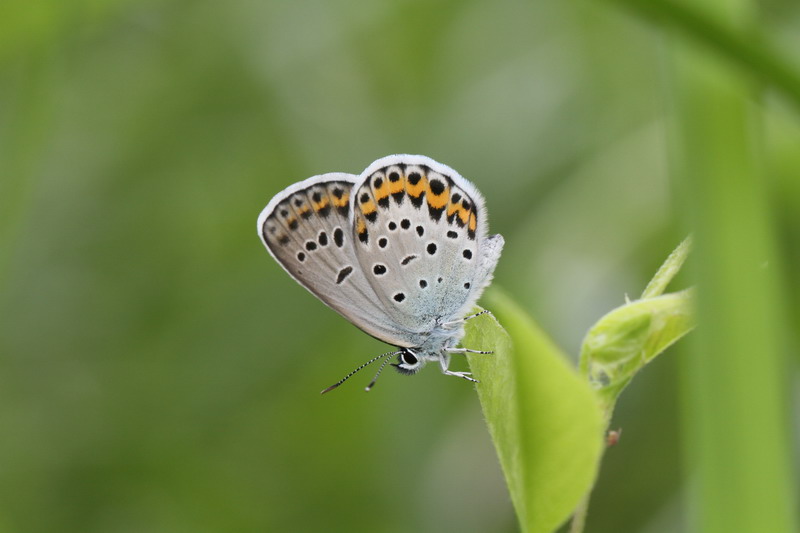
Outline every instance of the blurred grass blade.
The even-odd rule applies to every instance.
[[[581,349],[581,370],[595,386],[606,416],[610,417],[610,412],[618,396],[636,374],[650,361],[694,328],[692,289],[682,291],[631,302],[611,311],[599,320],[588,332]]]
[[[797,487],[790,451],[786,407],[789,403],[783,324],[785,315],[780,297],[790,291],[781,282],[768,180],[762,175],[759,133],[762,127],[752,85],[727,64],[682,38],[673,40],[675,127],[673,134],[679,190],[696,240],[696,260],[698,330],[691,356],[684,361],[685,455],[693,476],[689,530],[710,533],[788,533],[798,531],[796,511]],[[715,19],[731,21],[746,30],[757,20],[755,2],[704,0],[696,7]]]
[[[494,350],[494,355],[470,355],[469,362],[475,377],[481,381],[477,388],[480,401],[509,489],[523,533],[549,533],[565,522],[594,482],[602,449],[604,424],[596,397],[587,382],[578,375],[561,352],[523,311],[506,296],[497,290],[490,290],[484,299],[502,325],[489,316],[469,322],[463,345],[470,348]]]
[[[675,0],[612,0],[657,23],[669,30],[674,30],[718,54],[722,58],[738,66],[742,72],[767,84],[800,109],[800,71],[794,67],[791,60],[757,34],[728,26],[723,23],[726,17],[715,17],[706,10],[698,7],[698,3]]]

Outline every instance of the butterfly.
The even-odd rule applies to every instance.
[[[384,358],[375,377],[365,390],[370,390],[393,355],[398,357],[392,365],[402,374],[415,374],[428,362],[438,362],[443,373],[476,382],[469,372],[449,371],[451,353],[492,353],[457,347],[464,334],[464,321],[484,313],[466,316],[491,280],[505,241],[501,235],[487,235],[487,216],[483,197],[475,186],[449,167],[422,155],[391,155],[374,161],[362,174],[331,173],[315,176],[287,187],[270,201],[258,217],[257,230],[266,249],[288,274],[319,299],[369,335],[398,348],[367,361],[321,393],[332,390],[371,363]]]

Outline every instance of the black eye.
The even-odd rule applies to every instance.
[[[401,362],[407,365],[414,365],[418,363],[418,359],[412,354],[409,352],[404,352],[400,354],[400,356]]]

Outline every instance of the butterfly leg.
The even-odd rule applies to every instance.
[[[449,371],[445,371],[445,375],[460,377],[471,382],[476,383],[480,383],[480,381],[471,377],[471,373],[467,372],[459,372],[451,371],[447,370]]]
[[[481,310],[483,311],[465,317],[454,321],[450,321],[441,325],[446,326],[457,325],[467,321],[468,320],[472,319],[485,314],[491,314],[489,310]]]
[[[439,359],[442,371],[446,375],[452,376],[459,377],[472,382],[476,383],[480,383],[479,381],[471,377],[471,372],[462,372],[452,371],[448,369],[450,357],[447,355]]]
[[[495,352],[491,351],[483,351],[464,348],[450,348],[446,350],[451,353],[464,353],[487,354],[492,354]]]

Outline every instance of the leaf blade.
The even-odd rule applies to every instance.
[[[508,485],[512,500],[523,530],[527,533],[549,533],[565,522],[593,483],[602,451],[604,422],[596,396],[586,381],[580,377],[562,353],[532,320],[508,297],[497,290],[491,290],[486,299],[506,329],[490,318],[468,328],[463,344],[471,348],[494,349],[495,355],[469,355],[469,361],[475,375],[481,382],[477,387],[479,397]]]

